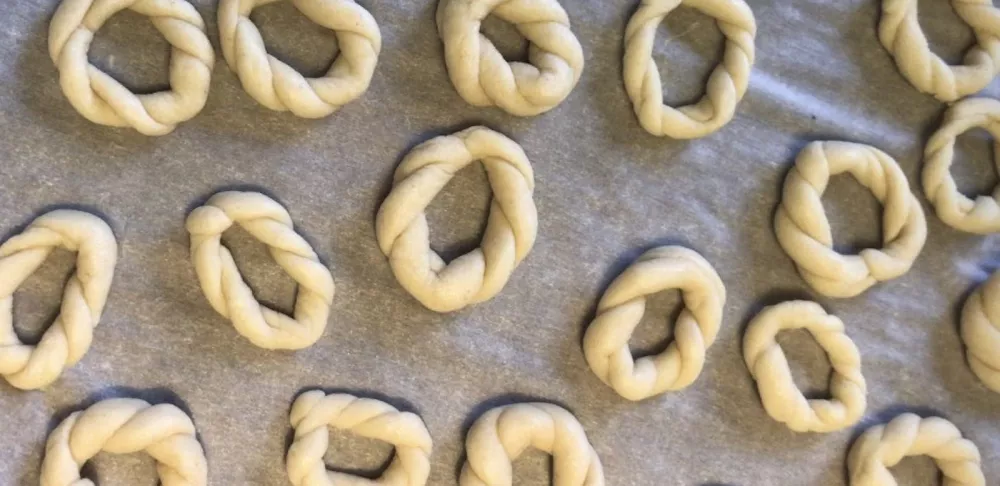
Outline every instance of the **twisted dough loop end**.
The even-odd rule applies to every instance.
[[[439,0],[436,18],[438,31],[444,45],[446,64],[452,83],[463,99],[475,106],[496,106],[516,116],[534,116],[552,109],[567,97],[578,81],[584,66],[584,58],[581,45],[571,30],[568,16],[557,0]],[[530,63],[518,62],[507,62],[489,39],[480,33],[481,23],[490,13],[513,24],[530,44],[528,56]]]
[[[94,329],[98,324],[108,297],[117,258],[117,242],[109,226],[98,216],[75,210],[56,210],[38,217],[21,233],[7,240],[0,248],[0,374],[12,385],[21,389],[38,389],[53,383],[64,370],[78,362],[90,347]],[[51,252],[58,246],[77,253],[76,269],[65,285],[59,314],[36,345],[26,345],[17,337],[13,320],[13,294],[28,277],[39,268]]]
[[[996,272],[970,295],[963,307],[961,319],[961,337],[967,349],[967,360],[973,372],[991,390],[1000,393],[1000,272]]]
[[[215,194],[202,206],[192,211],[187,218],[186,226],[191,238],[191,255],[202,290],[215,310],[232,321],[238,332],[260,347],[270,349],[299,349],[310,346],[318,340],[325,329],[335,290],[334,281],[328,268],[322,263],[307,241],[294,231],[290,215],[280,204],[260,193],[228,191]],[[248,285],[244,281],[229,250],[221,244],[221,234],[236,223],[267,246],[272,257],[299,286],[293,318],[259,304]]]
[[[985,486],[986,482],[981,469],[981,458],[977,447],[969,440],[962,438],[961,432],[949,421],[938,417],[921,418],[911,413],[906,413],[896,417],[887,424],[873,427],[865,431],[852,446],[847,461],[851,486],[896,486],[897,482],[888,469],[899,463],[904,457],[926,455],[933,458],[943,475],[943,484],[950,486]]]
[[[763,309],[749,324],[743,342],[744,359],[757,384],[764,407],[771,417],[797,432],[830,432],[843,429],[857,423],[863,415],[866,407],[866,383],[861,371],[860,355],[855,345],[845,333],[842,321],[837,317],[827,314],[819,304],[806,301],[790,301]],[[807,400],[795,385],[787,360],[775,337],[780,331],[799,328],[805,328],[826,352],[833,369],[830,384],[830,400],[813,399]]]
[[[258,102],[270,109],[278,111],[290,111],[299,117],[318,118],[330,115],[344,105],[360,97],[369,87],[381,48],[381,35],[377,23],[371,14],[353,0],[291,0],[295,7],[313,22],[335,32],[340,50],[340,54],[325,75],[319,78],[307,78],[285,63],[268,54],[259,31],[249,18],[250,12],[256,7],[274,0],[221,0],[218,17],[222,49],[227,63],[238,76],[245,90]]]
[[[59,70],[62,91],[77,111],[94,123],[118,127],[130,126],[146,135],[163,135],[172,131],[178,123],[189,120],[201,111],[207,99],[214,60],[214,50],[206,34],[203,20],[192,5],[182,0],[145,0],[118,2],[95,0],[63,0],[50,23],[48,43],[50,57]],[[126,7],[151,19],[153,24],[171,45],[169,82],[171,90],[138,95],[88,62],[88,50],[95,33],[109,17]]]
[[[720,327],[726,295],[723,283],[711,265],[695,251],[675,246],[664,246],[647,251],[612,282],[599,303],[597,315],[586,331],[583,343],[586,360],[598,378],[628,400],[641,400],[667,391],[678,390],[689,386],[702,371],[707,350],[713,343]],[[673,342],[659,355],[634,360],[627,343],[645,312],[645,297],[673,287],[681,291],[685,306],[675,324]]]
[[[80,478],[80,468],[101,451],[117,454],[127,454],[145,451],[157,461],[157,470],[161,484],[165,486],[207,486],[207,467],[203,450],[196,437],[195,427],[189,416],[174,405],[166,404],[151,405],[143,400],[118,398],[101,401],[82,411],[74,413],[60,423],[49,436],[41,469],[41,486],[94,486],[92,480]]]
[[[545,403],[521,403],[491,409],[478,419],[469,430],[466,440],[467,459],[460,473],[459,486],[511,486],[513,482],[512,462],[530,446],[552,455],[552,468],[553,484],[560,486],[603,486],[605,482],[602,465],[579,422],[571,413],[556,405]]]
[[[931,94],[941,101],[950,102],[979,91],[989,85],[1000,69],[1000,11],[993,6],[992,0],[952,0],[951,4],[958,15],[974,31],[977,43],[965,54],[964,65],[950,66],[932,51],[920,26],[918,18],[918,0],[882,0],[882,17],[879,22],[879,38],[881,43],[893,56],[900,71],[909,82],[921,92]]]
[[[909,270],[925,243],[927,234],[926,222],[920,203],[911,192],[906,178],[896,161],[883,152],[867,145],[843,142],[811,142],[800,152],[784,183],[782,200],[775,214],[774,225],[777,238],[784,251],[793,259],[802,277],[818,292],[829,297],[850,297],[860,294],[876,283],[901,276]],[[831,229],[823,208],[821,199],[831,176],[848,172],[875,196],[883,206],[882,225],[883,247],[878,249],[864,249],[857,255],[842,255],[834,250]]]
[[[449,312],[492,298],[503,288],[513,271],[532,249],[537,233],[537,211],[533,200],[534,180],[532,167],[520,146],[503,135],[484,127],[473,127],[452,135],[436,137],[414,148],[404,159],[395,172],[393,188],[380,207],[376,217],[376,236],[381,250],[388,258],[396,278],[405,289],[426,307],[437,312]],[[493,194],[486,228],[480,247],[446,264],[439,255],[430,248],[428,227],[425,209],[455,173],[478,159],[485,167]]]
[[[624,78],[627,93],[642,127],[652,135],[686,139],[701,137],[716,131],[732,119],[737,105],[745,94],[755,56],[756,23],[752,10],[743,0],[643,0],[639,8],[630,20],[625,33]],[[722,62],[714,69],[708,81],[705,95],[695,104],[678,108],[663,104],[663,88],[657,65],[652,57],[656,31],[663,19],[679,5],[688,6],[716,19],[718,26],[726,38],[726,48]]]

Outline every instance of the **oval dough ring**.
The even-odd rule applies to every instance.
[[[961,321],[961,337],[967,349],[967,360],[974,374],[991,390],[1000,393],[1000,272],[995,272],[989,279],[973,291],[963,306]]]

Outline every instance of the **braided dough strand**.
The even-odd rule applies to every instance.
[[[967,357],[970,367],[979,379],[990,389],[1000,393],[1000,272],[996,272],[970,295],[963,307],[961,321],[961,337],[967,349]]]
[[[551,454],[553,459],[553,473],[552,484],[556,486],[601,486],[605,485],[603,469],[599,458],[589,442],[581,425],[573,415],[561,407],[546,403],[522,403],[491,409],[478,419],[469,430],[466,440],[467,459],[462,469],[459,481],[460,486],[511,486],[513,482],[512,461],[516,460],[529,446]]]
[[[50,23],[48,43],[50,56],[60,72],[60,84],[65,95],[77,111],[94,123],[117,127],[131,126],[145,135],[163,135],[172,131],[178,123],[191,119],[204,107],[208,95],[214,52],[206,34],[204,22],[193,6],[183,0],[63,0]],[[86,56],[95,33],[109,17],[126,8],[149,17],[153,24],[172,46],[169,78],[171,90],[139,95],[133,93],[120,83],[91,64]]]
[[[310,346],[319,339],[326,327],[335,288],[329,269],[323,265],[307,241],[294,231],[291,217],[281,205],[265,195],[257,193],[228,191],[215,194],[202,206],[192,211],[187,218],[186,226],[191,238],[191,254],[202,290],[215,310],[231,320],[238,332],[260,347],[268,349],[299,349]],[[299,286],[293,318],[273,310],[258,303],[249,287],[244,281],[229,250],[221,244],[221,234],[236,223],[267,246],[272,257]]]
[[[76,364],[88,350],[108,297],[117,258],[117,242],[109,226],[97,216],[76,210],[56,210],[38,217],[21,233],[7,240],[0,248],[0,374],[12,385],[21,389],[38,389],[53,383],[65,369]],[[17,336],[13,323],[13,293],[38,268],[57,246],[77,253],[76,269],[65,286],[59,314],[35,346],[24,344]]]
[[[911,192],[906,178],[896,162],[884,152],[866,145],[843,142],[811,142],[800,152],[784,183],[782,200],[775,214],[774,225],[778,241],[784,250],[794,261],[802,277],[819,293],[832,297],[851,297],[859,294],[876,283],[898,277],[908,271],[925,243],[927,234],[926,223],[920,203]],[[864,249],[857,255],[842,255],[834,250],[830,226],[823,209],[821,199],[831,176],[848,172],[878,199],[884,208],[882,219],[883,247],[879,249]]]
[[[732,119],[736,106],[745,94],[755,56],[756,23],[752,10],[743,0],[643,0],[639,8],[630,20],[625,33],[624,78],[627,93],[633,104],[634,110],[643,128],[652,135],[686,139],[701,137],[716,131]],[[675,108],[663,104],[663,87],[657,66],[652,57],[657,27],[670,12],[680,5],[688,6],[716,19],[718,26],[726,38],[726,48],[722,62],[714,69],[708,81],[705,95],[696,104]]]

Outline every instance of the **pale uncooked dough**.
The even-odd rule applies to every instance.
[[[882,13],[878,28],[879,41],[893,56],[900,71],[909,82],[921,92],[931,94],[941,101],[950,102],[982,90],[990,83],[1000,70],[1000,11],[993,6],[992,0],[952,0],[951,4],[958,15],[975,32],[977,42],[965,55],[963,65],[951,66],[932,51],[919,23],[918,14],[918,0],[882,0]]]
[[[784,183],[782,199],[774,218],[776,236],[783,249],[794,261],[801,275],[817,292],[830,297],[851,297],[861,293],[876,283],[901,276],[909,270],[922,249],[927,237],[926,221],[920,203],[911,192],[907,179],[894,159],[874,147],[855,143],[826,141],[809,143],[799,154]],[[832,175],[848,173],[869,190],[883,206],[882,225],[883,247],[878,249],[864,249],[857,255],[842,255],[834,250],[831,229],[820,200]]]
[[[756,23],[752,10],[743,0],[644,0],[627,25],[624,41],[625,49],[623,65],[624,80],[627,93],[642,127],[653,135],[684,139],[701,137],[716,131],[732,119],[737,105],[745,94],[755,56]],[[674,108],[663,103],[663,88],[658,68],[652,56],[657,28],[666,16],[681,4],[716,19],[718,26],[726,38],[726,50],[722,61],[713,71],[709,78],[704,96],[696,104]]]
[[[967,349],[967,359],[971,369],[988,388],[1000,394],[1000,272],[995,272],[989,279],[973,291],[964,304],[961,317],[961,337]]]
[[[50,23],[48,45],[50,57],[59,70],[61,89],[77,111],[94,123],[118,127],[130,126],[146,135],[163,135],[172,131],[178,123],[191,119],[201,111],[207,99],[214,60],[214,50],[205,32],[204,21],[192,5],[182,0],[145,0],[118,2],[90,0],[63,0]],[[124,8],[149,17],[154,25],[172,46],[169,81],[172,90],[138,95],[88,62],[88,50],[94,35],[107,19]]]
[[[492,298],[503,288],[513,271],[532,249],[537,233],[537,211],[533,200],[534,178],[531,164],[520,146],[502,134],[484,127],[473,127],[451,135],[436,137],[418,146],[408,153],[395,172],[392,190],[383,202],[376,216],[376,236],[381,250],[388,258],[396,278],[405,289],[426,307],[437,312],[449,312]],[[480,160],[485,167],[493,194],[488,221],[480,247],[456,258],[447,264],[430,248],[428,227],[425,209],[455,173],[476,160]]]
[[[295,431],[294,439],[287,453],[286,466],[290,482],[296,486],[368,485],[405,486],[425,486],[430,472],[429,457],[432,451],[432,439],[422,419],[413,413],[400,411],[382,401],[345,394],[327,394],[321,391],[308,391],[295,400],[290,415],[290,422]],[[363,437],[384,441],[395,446],[394,458],[379,479],[373,480],[326,469],[324,458],[329,442],[328,427],[344,430]]]
[[[279,203],[260,193],[227,191],[214,195],[204,205],[193,210],[187,218],[186,227],[190,235],[191,255],[202,290],[215,310],[231,320],[237,331],[259,347],[270,349],[301,349],[311,345],[317,341],[325,330],[335,290],[334,282],[329,270],[320,260],[307,241],[294,231],[290,215]],[[272,257],[299,286],[293,318],[258,303],[249,287],[244,281],[229,250],[221,244],[221,234],[235,223],[239,225],[267,246]]]
[[[598,305],[597,314],[585,333],[583,346],[587,362],[598,377],[622,396],[630,400],[641,400],[664,392],[685,388],[699,376],[704,365],[707,348],[712,345],[720,328],[726,294],[722,281],[711,265],[698,253],[684,247],[666,246],[647,251],[611,283]],[[669,289],[680,289],[685,306],[674,325],[674,341],[660,354],[633,360],[628,342],[645,311],[646,296]]]
[[[160,483],[164,486],[207,486],[207,467],[204,452],[196,436],[196,429],[190,417],[176,406],[169,404],[151,405],[143,400],[118,398],[101,401],[82,411],[75,412],[61,422],[49,436],[41,469],[41,486],[93,486],[94,482],[80,477],[80,470],[85,463],[102,451],[114,454],[130,454],[144,451],[156,460]],[[117,484],[134,483],[134,478],[122,478]]]
[[[491,409],[477,419],[470,429],[466,438],[466,461],[460,473],[459,486],[511,486],[513,482],[512,461],[516,460],[529,446],[550,454],[552,458],[552,484],[556,486],[603,486],[605,482],[602,465],[579,422],[572,414],[559,406],[547,403],[521,403]]]
[[[361,96],[369,87],[381,48],[381,36],[379,28],[373,16],[353,0],[292,0],[293,5],[313,22],[335,32],[340,54],[325,75],[319,78],[307,78],[285,63],[268,54],[260,33],[249,17],[252,9],[277,0],[222,0],[219,5],[218,18],[222,50],[228,65],[238,76],[245,90],[261,104],[273,110],[288,111],[305,118],[318,118],[330,115],[346,104]]]
[[[980,127],[989,131],[995,140],[1000,140],[1000,101],[986,98],[969,98],[955,103],[946,111],[942,125],[930,138],[925,148],[922,178],[925,195],[935,207],[938,217],[951,227],[967,232],[983,234],[1000,232],[1000,186],[994,189],[992,196],[978,196],[974,202],[959,191],[950,170],[955,154],[955,141],[957,136],[975,127]],[[994,166],[1000,165],[1000,152],[994,154]]]
[[[436,18],[438,31],[444,45],[445,60],[452,83],[463,99],[475,106],[497,106],[509,113],[519,116],[533,116],[552,109],[568,96],[578,81],[584,66],[584,58],[581,45],[571,30],[568,16],[557,0],[439,0]],[[480,33],[481,22],[490,14],[513,24],[530,44],[528,56],[529,63],[515,61],[508,63],[488,38]]]
[[[56,210],[38,217],[21,233],[7,240],[0,248],[0,374],[12,385],[21,389],[39,389],[54,382],[65,369],[76,364],[90,348],[94,329],[98,324],[108,297],[117,258],[117,242],[109,226],[98,216],[75,210]],[[36,345],[26,345],[17,337],[13,322],[13,293],[45,260],[57,246],[77,253],[76,269],[65,286],[59,314]]]
[[[764,309],[750,321],[743,340],[743,351],[745,362],[755,380],[765,409],[771,417],[797,432],[831,432],[852,426],[862,418],[866,407],[866,383],[861,371],[860,353],[853,342],[845,333],[843,322],[835,316],[827,314],[818,303],[806,301],[788,301]],[[833,369],[830,379],[829,390],[832,399],[806,399],[795,384],[786,358],[775,338],[778,333],[790,329],[806,329],[826,353]]]
[[[887,424],[869,428],[856,440],[849,453],[847,462],[851,486],[898,486],[888,468],[895,466],[906,456],[926,455],[934,459],[944,476],[942,484],[950,486],[985,486],[986,482],[982,472],[980,454],[975,444],[962,437],[961,433],[951,422],[939,417],[922,418],[914,414],[906,413],[896,417]]]

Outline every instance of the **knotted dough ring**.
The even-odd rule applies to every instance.
[[[151,405],[143,400],[118,398],[101,401],[82,411],[75,412],[61,422],[49,436],[41,469],[41,484],[45,486],[94,486],[90,479],[81,479],[80,470],[85,463],[102,451],[114,454],[129,454],[144,451],[156,460],[160,484],[167,486],[207,486],[207,467],[204,452],[196,437],[196,429],[190,417],[174,405],[168,404]]]
[[[268,54],[259,31],[248,17],[254,8],[278,0],[221,0],[218,13],[221,46],[228,65],[238,76],[245,90],[257,101],[268,108],[278,111],[290,111],[299,117],[316,118],[328,116],[344,105],[361,96],[368,88],[374,72],[381,47],[381,35],[378,25],[370,13],[352,0],[292,0],[293,5],[313,22],[335,32],[340,50],[340,54],[325,75],[319,78],[307,78],[285,63]]]
[[[190,235],[191,255],[202,290],[215,310],[231,320],[237,331],[257,346],[268,349],[300,349],[315,344],[325,329],[335,289],[330,271],[320,260],[307,241],[294,231],[290,215],[279,203],[260,193],[227,191],[214,195],[204,205],[193,210],[187,218],[186,227]],[[234,224],[238,224],[254,237],[266,245],[272,257],[299,286],[293,318],[258,303],[249,287],[244,281],[229,250],[221,244],[221,234]]]
[[[388,258],[396,278],[405,289],[426,307],[437,312],[448,312],[490,299],[502,289],[517,266],[531,250],[537,234],[537,212],[532,196],[534,188],[533,170],[525,154],[519,145],[503,135],[484,127],[473,127],[452,135],[436,137],[414,148],[404,159],[395,172],[392,190],[381,205],[376,217],[376,236],[381,250]],[[455,173],[476,160],[480,160],[485,167],[493,194],[488,221],[480,247],[456,258],[447,265],[430,246],[425,209]]]
[[[893,56],[900,71],[909,82],[921,92],[931,94],[941,101],[950,102],[979,91],[989,85],[1000,69],[1000,11],[993,6],[992,0],[952,0],[951,4],[958,15],[974,31],[977,43],[966,54],[962,65],[952,67],[932,51],[918,21],[918,0],[883,0],[879,31],[880,42]]]
[[[344,394],[328,394],[315,390],[301,394],[294,403],[290,415],[290,422],[295,431],[294,439],[287,453],[287,473],[292,484],[296,486],[374,485],[400,486],[422,486],[426,484],[430,470],[429,457],[432,451],[432,440],[422,420],[414,413],[402,412],[381,401]],[[328,427],[349,431],[357,435],[390,443],[396,448],[394,458],[380,478],[372,480],[325,469],[324,456],[328,447]]]
[[[444,45],[446,64],[452,83],[463,99],[475,106],[497,106],[511,114],[519,116],[534,116],[552,109],[566,98],[579,80],[584,64],[582,47],[571,30],[568,15],[557,0],[440,0],[436,16],[437,29]],[[530,43],[528,57],[530,62],[507,62],[489,39],[480,32],[481,23],[490,13],[512,24]]]
[[[94,123],[117,127],[131,126],[144,135],[163,135],[172,131],[178,123],[191,119],[202,110],[207,99],[214,60],[214,50],[206,34],[203,20],[192,5],[182,0],[63,0],[50,23],[48,43],[50,57],[59,70],[62,91],[79,113]],[[172,46],[169,79],[171,90],[138,95],[88,62],[88,51],[95,33],[110,17],[125,8],[149,17],[156,28]]]
[[[944,476],[942,484],[950,486],[985,486],[986,482],[981,469],[981,459],[979,451],[975,444],[963,438],[961,433],[951,422],[939,417],[921,418],[913,413],[905,413],[896,417],[887,424],[869,428],[856,440],[849,453],[847,462],[851,486],[897,486],[896,481],[889,470],[907,456],[927,455],[933,459]]]
[[[972,292],[963,307],[961,321],[961,337],[967,349],[967,359],[973,372],[990,389],[1000,393],[1000,272],[996,272],[985,282]]]
[[[774,225],[778,241],[784,250],[794,261],[802,277],[819,293],[832,297],[851,297],[861,293],[876,283],[901,276],[909,270],[925,243],[927,234],[925,217],[919,202],[911,192],[906,178],[896,161],[880,150],[860,143],[828,142],[811,142],[799,154],[784,183],[782,200],[775,214]],[[820,200],[831,176],[847,172],[870,191],[883,206],[882,225],[883,247],[879,249],[864,249],[857,255],[842,255],[834,250],[830,226]]]
[[[459,482],[460,486],[511,486],[513,482],[512,461],[516,460],[529,446],[550,454],[552,458],[552,483],[557,486],[603,486],[605,482],[602,465],[579,422],[571,413],[556,405],[545,403],[521,403],[491,409],[477,419],[470,429],[466,439],[466,450],[467,458],[461,472]]]
[[[76,364],[88,350],[108,297],[117,258],[117,242],[109,226],[97,216],[76,210],[55,210],[37,218],[21,233],[7,240],[0,248],[0,374],[12,385],[20,389],[38,389],[53,383],[64,370]],[[76,270],[65,285],[59,314],[36,345],[25,345],[18,337],[13,326],[13,296],[18,287],[34,272],[57,246],[77,253]]]
[[[737,105],[745,94],[755,56],[756,23],[752,10],[743,0],[643,0],[639,8],[631,18],[626,29],[623,68],[626,90],[641,125],[648,132],[657,136],[668,136],[679,139],[688,139],[702,137],[716,131],[732,119]],[[657,27],[670,12],[680,5],[688,6],[716,19],[718,27],[726,38],[726,47],[723,59],[710,75],[704,96],[696,104],[674,108],[663,103],[663,88],[657,66],[652,57]]]
[[[704,365],[707,348],[713,343],[720,327],[726,294],[722,281],[710,264],[699,254],[689,249],[675,246],[664,246],[647,251],[612,282],[599,303],[596,316],[585,333],[583,344],[586,360],[598,377],[622,396],[630,400],[640,400],[668,391],[681,389],[691,384],[699,375]],[[634,360],[627,343],[645,312],[646,296],[674,288],[681,290],[685,306],[675,323],[674,340],[661,354]]]
[[[827,314],[818,303],[806,301],[789,301],[763,309],[749,324],[743,340],[743,351],[745,362],[755,380],[765,409],[772,418],[783,423],[795,432],[831,432],[852,426],[860,420],[866,408],[866,383],[861,371],[860,354],[853,342],[845,333],[843,322],[835,316]],[[806,399],[794,383],[786,357],[775,338],[780,331],[805,328],[827,354],[833,369],[829,385],[831,399]]]
[[[950,168],[954,160],[955,137],[975,127],[984,128],[993,135],[997,151],[994,155],[995,166],[1000,166],[1000,146],[996,140],[1000,140],[1000,102],[986,98],[969,98],[957,102],[946,111],[942,125],[930,138],[925,149],[925,164],[922,175],[925,194],[934,206],[940,219],[950,226],[963,231],[982,234],[1000,232],[1000,186],[994,189],[992,196],[980,196],[974,201],[958,191],[954,178],[950,175]]]

